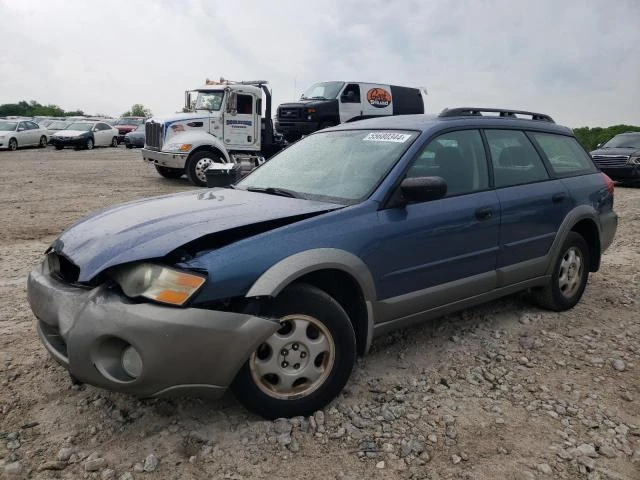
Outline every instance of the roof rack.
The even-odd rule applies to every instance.
[[[206,79],[205,84],[208,85],[253,85],[258,86],[268,84],[268,81],[264,80],[239,81],[234,81],[220,77],[219,81],[214,80]]]
[[[444,109],[439,115],[439,117],[471,116],[483,116],[481,112],[498,113],[499,117],[514,118],[520,118],[516,115],[526,115],[531,117],[531,120],[544,121],[552,123],[555,123],[553,119],[548,115],[540,113],[518,110],[491,108],[469,107],[456,107],[458,108]]]

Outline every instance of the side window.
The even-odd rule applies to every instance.
[[[17,129],[20,131],[23,130],[27,130],[26,122],[20,122],[18,125]]]
[[[250,95],[237,94],[237,114],[253,114],[253,97]]]
[[[103,130],[105,131],[110,129],[110,128],[107,124],[103,123],[99,123],[98,126],[99,130]]]
[[[510,130],[486,130],[485,132],[491,153],[495,184],[495,188],[531,183],[545,180],[549,177],[542,160],[528,138],[522,131]]]
[[[478,130],[464,130],[443,134],[430,141],[422,151],[407,172],[407,177],[440,176],[447,182],[447,196],[460,194],[483,190],[489,188],[487,161],[482,140]]]
[[[531,136],[546,156],[555,174],[561,176],[565,176],[595,172],[596,170],[589,156],[579,144],[575,138],[556,134],[534,132],[530,132]]]
[[[360,98],[360,86],[357,84],[349,84],[344,90],[341,96],[341,103],[360,103],[361,99]]]
[[[34,130],[39,128],[39,126],[33,122],[26,122],[28,130],[29,129]]]

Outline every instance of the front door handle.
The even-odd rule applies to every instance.
[[[475,215],[478,220],[483,221],[491,219],[493,216],[493,209],[490,207],[481,207],[483,208],[479,208],[475,211]]]
[[[552,197],[552,202],[554,203],[558,203],[562,201],[566,198],[566,194],[563,192],[558,192],[560,193],[555,193]]]

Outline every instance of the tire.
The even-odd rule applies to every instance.
[[[198,186],[206,186],[206,177],[205,172],[209,165],[213,163],[225,163],[224,160],[214,153],[209,151],[201,151],[192,155],[187,164],[186,169],[187,177],[192,184]]]
[[[561,252],[554,266],[549,284],[539,289],[534,291],[535,300],[542,307],[556,311],[563,311],[573,308],[581,298],[586,287],[590,266],[589,248],[583,237],[575,232],[570,232],[562,247]]]
[[[65,147],[62,145],[57,144],[53,146],[56,148],[54,149],[59,150],[61,150]]]
[[[118,145],[118,141],[117,137],[113,137],[111,142],[110,146],[114,148],[117,148],[119,144]]]
[[[44,135],[40,137],[39,146],[38,144],[39,148],[46,148],[47,144],[47,139]]]
[[[348,316],[339,303],[325,292],[313,286],[301,283],[292,285],[284,290],[273,302],[269,315],[280,319],[282,328],[271,336],[252,353],[232,382],[231,389],[238,400],[245,408],[268,419],[309,415],[325,406],[335,398],[347,383],[356,359],[356,344],[354,331]],[[313,349],[313,340],[324,339]],[[284,385],[282,380],[288,378]]]
[[[11,138],[8,143],[8,150],[12,151],[16,151],[18,147],[18,143],[16,139],[15,138]]]
[[[126,148],[128,149],[132,149],[133,147],[133,145],[129,143],[125,143]]]
[[[94,147],[94,140],[91,138],[87,138],[84,147],[86,150],[92,150]]]
[[[178,179],[184,175],[184,169],[178,169],[166,167],[155,165],[155,167],[158,173],[165,178],[172,179]],[[132,147],[127,146],[131,149]]]

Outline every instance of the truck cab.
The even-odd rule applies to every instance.
[[[286,103],[279,106],[277,112],[276,130],[284,135],[288,141],[294,141],[310,133],[342,123],[382,116],[409,114],[424,114],[424,105],[421,89],[363,82],[329,81],[314,84],[305,91],[298,102]]]
[[[185,92],[185,112],[168,117],[152,117],[145,125],[146,141],[142,154],[144,160],[155,165],[158,172],[166,178],[180,178],[184,173],[193,184],[202,186],[206,184],[205,170],[213,163],[239,163],[243,171],[250,171],[282,147],[283,142],[279,136],[275,135],[271,121],[271,94],[266,85],[267,81],[232,82],[221,79],[221,81],[208,81],[203,87]],[[261,115],[264,103],[265,116]]]

